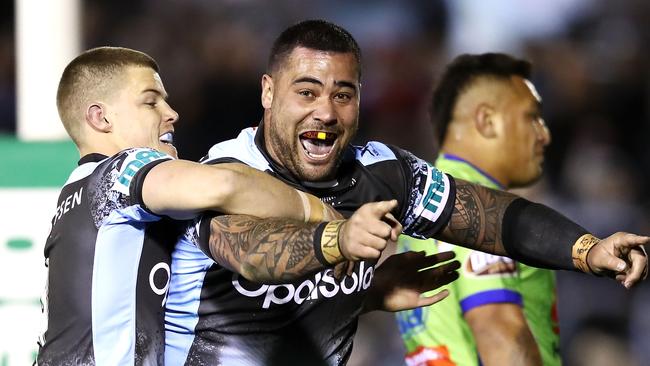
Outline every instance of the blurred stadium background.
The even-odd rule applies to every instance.
[[[407,148],[424,158],[433,159],[437,148],[432,145],[425,112],[432,83],[446,63],[461,52],[503,51],[534,62],[534,80],[544,100],[544,115],[554,137],[547,154],[545,179],[523,194],[556,208],[602,236],[617,229],[650,234],[650,153],[647,141],[650,134],[650,27],[650,2],[642,0],[617,1],[595,0],[494,0],[405,1],[189,0],[7,0],[0,2],[0,155],[0,271],[0,366],[29,364],[35,355],[40,318],[39,296],[43,288],[43,246],[55,208],[57,191],[78,159],[76,150],[60,131],[53,92],[63,67],[80,50],[103,45],[126,46],[147,52],[159,62],[172,106],[182,115],[175,141],[182,157],[198,160],[214,142],[234,137],[241,128],[257,124],[260,118],[259,83],[271,42],[284,27],[306,18],[324,18],[346,27],[362,46],[364,67],[359,140],[378,139]],[[646,283],[628,292],[616,283],[572,273],[557,274],[562,352],[566,365],[650,365],[650,285]],[[350,365],[396,365],[402,362],[403,349],[391,314],[364,315]]]

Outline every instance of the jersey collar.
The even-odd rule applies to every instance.
[[[447,153],[441,153],[442,157],[447,160],[457,161],[463,163],[467,165],[474,170],[496,185],[497,188],[501,190],[506,190],[505,186],[496,179],[486,172],[468,161],[456,155],[451,154]]]
[[[78,165],[80,166],[86,163],[93,162],[98,162],[103,160],[107,158],[107,156],[99,153],[91,153],[84,156],[78,161]]]

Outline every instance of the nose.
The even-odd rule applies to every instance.
[[[323,123],[326,124],[336,123],[336,119],[337,121],[334,105],[333,106],[334,101],[329,98],[323,97],[315,105],[312,115],[314,119]]]
[[[173,124],[177,122],[179,118],[179,114],[167,103],[165,103],[167,108],[166,109],[163,115],[165,122],[169,122],[169,123]]]
[[[546,124],[543,118],[542,119],[541,117],[537,119],[537,126],[536,131],[538,140],[545,146],[549,145],[551,141],[551,133]]]

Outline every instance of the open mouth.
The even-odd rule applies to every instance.
[[[169,131],[169,132],[163,134],[159,136],[159,140],[163,143],[171,145],[173,145],[173,141],[174,133],[173,131]]]
[[[299,135],[299,138],[305,152],[308,157],[314,160],[326,160],[332,151],[338,135],[335,133],[320,131],[306,131]]]

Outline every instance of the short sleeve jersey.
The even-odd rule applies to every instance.
[[[453,365],[479,365],[479,360],[473,335],[463,316],[467,311],[485,304],[510,303],[523,306],[524,315],[537,342],[545,365],[560,365],[560,359],[558,351],[559,338],[557,322],[555,291],[555,279],[552,271],[534,268],[514,261],[509,258],[480,252],[431,239],[427,240],[420,240],[402,236],[398,243],[398,251],[424,251],[431,253],[446,251],[454,251],[461,264],[459,279],[446,286],[450,291],[448,298],[435,305],[398,313],[397,318],[399,328],[407,349],[406,361],[408,365],[448,366]],[[487,174],[463,159],[452,155],[444,154],[436,160],[436,167],[457,178],[480,184],[491,188],[500,189],[499,183]]]
[[[84,156],[61,190],[51,228],[45,247],[45,262],[48,269],[48,282],[42,301],[46,328],[39,340],[39,352],[37,360],[39,365],[162,365],[164,352],[164,307],[170,275],[171,251],[179,235],[184,232],[178,224],[153,214],[143,205],[141,188],[145,176],[154,166],[172,157],[157,151],[144,148],[135,148],[122,151],[111,157],[95,154]]]
[[[375,263],[368,261],[357,262],[352,275],[338,282],[329,268],[291,283],[279,284],[253,283],[223,268],[200,250],[207,239],[204,229],[209,225],[202,223],[177,246],[172,257],[172,277],[166,315],[166,360],[171,365],[201,365],[205,364],[242,365],[343,365],[349,357],[365,294],[372,281]],[[206,163],[238,161],[267,172],[298,188],[314,194],[348,217],[364,203],[396,198],[399,203],[397,218],[403,223],[405,232],[421,237],[429,237],[443,228],[450,216],[455,194],[453,180],[422,160],[405,151],[375,141],[363,146],[350,146],[345,153],[335,181],[312,184],[298,181],[270,158],[264,148],[262,127],[243,130],[237,138],[216,145],[211,149]]]

